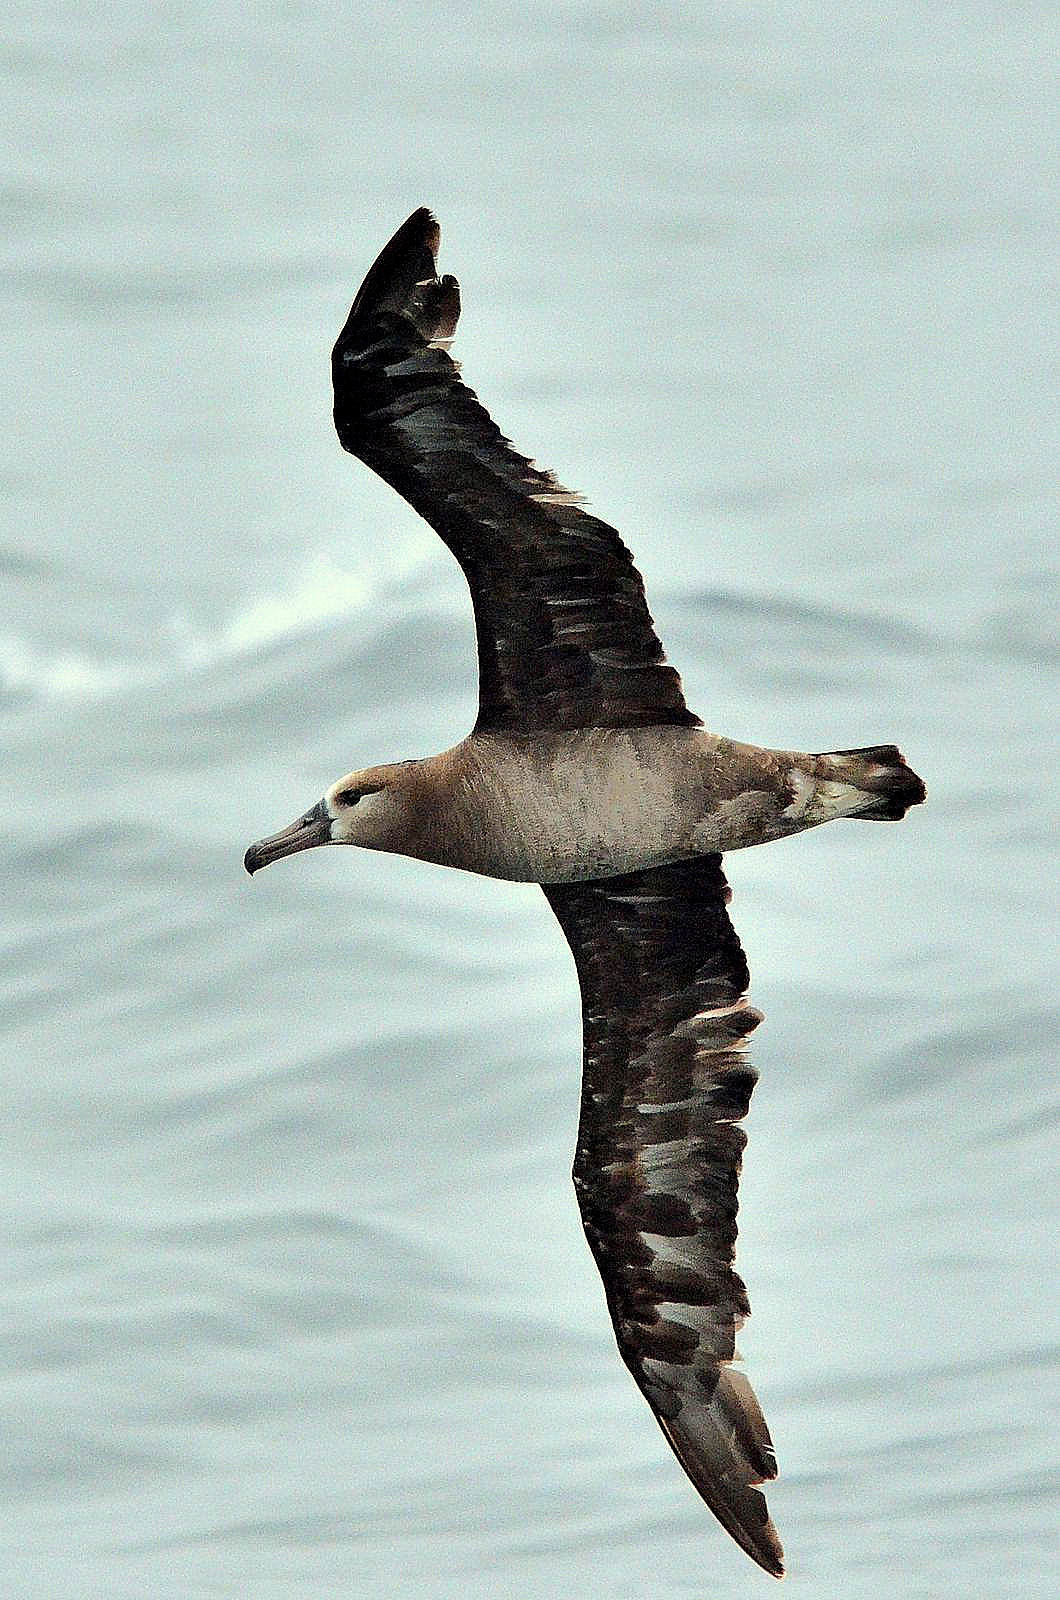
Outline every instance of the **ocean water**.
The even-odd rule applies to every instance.
[[[931,800],[896,829],[836,825],[726,862],[762,1025],[742,1194],[740,1262],[755,1307],[740,1344],[776,1439],[782,1474],[769,1494],[797,1598],[1035,1600],[1056,1594],[1055,897],[1056,366],[1055,9],[1038,4],[796,8],[778,3],[298,4],[75,5],[15,0],[2,42],[0,646],[2,1188],[9,1238],[0,1266],[0,1591],[23,1600],[418,1597],[428,1600],[741,1597],[770,1591],[691,1491],[619,1360],[568,1180],[578,1102],[579,1008],[569,956],[539,892],[355,851],[308,853],[248,881],[240,857],[350,767],[444,748],[474,716],[473,634],[461,576],[430,530],[335,443],[327,352],[371,256],[414,205],[433,205],[465,302],[456,354],[503,429],[620,527],[639,558],[660,632],[708,726],[753,742],[821,749],[896,740],[928,782]]]

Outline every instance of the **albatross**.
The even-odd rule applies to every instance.
[[[738,1176],[746,1137],[739,1127],[757,1078],[743,1047],[762,1015],[747,1002],[748,964],[728,916],[721,852],[772,841],[839,818],[894,822],[925,797],[925,787],[893,744],[819,753],[758,748],[709,732],[685,703],[679,674],[665,661],[632,557],[616,530],[583,509],[581,498],[514,449],[467,386],[448,350],[461,311],[457,279],[437,274],[439,223],[421,207],[397,231],[368,272],[333,350],[334,418],[340,444],[391,485],[439,534],[465,572],[474,611],[479,667],[479,709],[471,734],[442,754],[347,773],[289,827],[252,845],[244,858],[248,873],[308,847],[345,844],[393,852],[493,877],[539,883],[571,948],[581,991],[584,1046],[582,1091],[573,1178],[587,1240],[600,1271],[620,1353],[693,1486],[739,1546],[770,1574],[783,1575],[782,1548],[759,1486],[778,1473],[772,1442],[755,1394],[736,1361],[735,1334],[750,1310],[744,1283],[734,1270]]]

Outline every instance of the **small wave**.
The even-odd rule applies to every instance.
[[[11,697],[53,701],[99,700],[135,688],[166,681],[176,673],[204,669],[228,659],[250,655],[263,648],[365,610],[377,602],[386,584],[342,568],[326,557],[315,558],[281,593],[267,591],[245,602],[215,630],[204,630],[186,615],[172,619],[167,642],[159,653],[146,659],[99,657],[72,648],[51,649],[9,633],[0,635],[0,691]],[[405,574],[387,573],[391,583]]]
[[[188,665],[212,664],[216,660],[249,653],[259,647],[311,629],[323,623],[364,610],[377,597],[380,586],[363,577],[340,568],[329,559],[317,558],[282,594],[266,593],[243,605],[214,635],[184,639],[184,662]]]
[[[0,636],[0,686],[7,694],[18,697],[27,696],[52,700],[97,698],[125,687],[133,675],[123,664],[98,661],[80,652],[66,650],[53,653],[41,650],[14,636]]]

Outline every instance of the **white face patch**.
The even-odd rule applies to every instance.
[[[394,802],[392,787],[382,769],[374,768],[348,774],[330,787],[323,798],[332,821],[331,843],[354,844],[367,848],[391,848],[396,824],[401,821],[401,807]]]

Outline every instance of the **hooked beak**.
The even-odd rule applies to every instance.
[[[259,869],[285,856],[310,848],[330,843],[331,819],[325,803],[322,799],[317,805],[285,829],[252,845],[245,854],[244,863],[247,872],[252,875]]]

